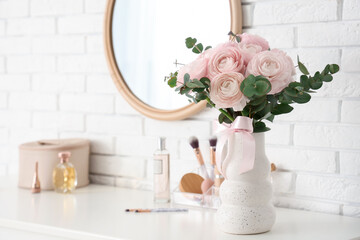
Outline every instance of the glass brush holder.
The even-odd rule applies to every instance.
[[[204,208],[217,209],[220,205],[221,203],[219,195],[219,187],[215,187],[214,185],[205,193],[201,194],[185,192],[180,191],[179,186],[174,189],[172,195],[173,193],[173,202],[176,204],[185,205]],[[200,175],[200,168],[197,168],[190,172]],[[208,171],[208,172],[212,170],[211,167],[206,167]]]

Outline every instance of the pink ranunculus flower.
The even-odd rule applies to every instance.
[[[223,73],[216,75],[216,77],[212,79],[211,83],[210,94],[210,98],[213,102],[217,108],[232,108],[236,111],[242,111],[245,106],[247,102],[247,98],[243,94],[240,89],[240,83],[244,80],[244,76],[240,73],[236,72],[230,72],[228,73]]]
[[[202,77],[206,77],[207,75],[207,66],[208,60],[207,56],[206,56],[202,54],[197,59],[190,63],[185,65],[178,71],[177,80],[177,86],[179,86],[184,83],[184,76],[187,72],[190,76],[190,79],[196,79],[200,80]]]
[[[257,35],[250,34],[244,33],[240,35],[239,35],[241,39],[241,43],[246,44],[252,44],[260,46],[262,48],[262,52],[263,51],[269,50],[270,47],[268,41],[263,38]]]
[[[280,92],[292,82],[295,74],[295,69],[294,64],[290,57],[286,55],[286,53],[278,49],[274,49],[270,51],[264,51],[259,53],[255,55],[249,63],[247,67],[246,76],[252,74],[256,76],[261,75],[267,78],[271,83],[272,90],[268,94],[275,94]]]
[[[261,46],[259,45],[254,44],[250,43],[246,43],[240,42],[239,46],[242,52],[244,60],[245,65],[247,65],[253,57],[254,56],[258,53],[262,51],[263,51]]]
[[[217,46],[216,48],[212,49],[208,63],[208,76],[211,81],[215,78],[215,76],[221,73],[238,72],[244,74],[245,68],[244,59],[238,44],[234,42],[227,42]]]

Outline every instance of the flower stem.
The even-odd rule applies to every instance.
[[[229,119],[230,119],[233,123],[234,119],[228,112],[223,109],[219,108],[221,109],[217,109],[222,113]],[[215,104],[213,104],[209,98],[210,97],[206,97],[206,99],[209,104],[210,105],[215,108]]]
[[[199,52],[200,54],[202,52],[198,47],[196,44],[195,47]]]

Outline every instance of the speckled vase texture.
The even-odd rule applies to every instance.
[[[243,142],[242,135],[238,133],[234,133],[233,142],[229,142],[225,148],[225,156],[228,152],[231,154],[225,169],[223,169],[227,178],[222,184],[220,190],[220,196],[222,203],[216,214],[216,220],[219,227],[222,231],[233,234],[255,234],[269,231],[272,227],[275,221],[276,216],[275,209],[272,203],[272,185],[270,179],[270,163],[267,158],[265,152],[265,146],[264,133],[253,133],[256,144],[256,148],[254,168],[246,173],[239,174],[239,164],[242,160]]]

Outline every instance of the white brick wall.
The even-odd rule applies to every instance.
[[[208,138],[212,133],[212,121],[218,116],[215,110],[205,110],[184,121],[164,122],[146,118],[134,110],[118,93],[109,75],[105,60],[102,31],[106,0],[0,0],[0,176],[17,173],[18,145],[23,142],[47,138],[83,137],[91,140],[91,181],[116,186],[144,189],[152,189],[152,154],[156,147],[157,137],[161,135],[167,136],[167,145],[171,155],[172,186],[176,185],[182,175],[197,166],[192,151],[186,139],[192,135],[198,136],[204,157],[208,161]],[[272,48],[282,48],[294,59],[299,55],[312,71],[323,68],[328,62],[341,64],[341,71],[332,83],[326,84],[313,98],[309,104],[297,105],[291,114],[278,117],[274,123],[269,125],[273,130],[266,134],[267,152],[270,161],[277,164],[278,171],[272,174],[275,192],[274,203],[279,206],[360,217],[360,12],[360,0],[354,0],[270,0],[264,1],[244,0],[244,31],[261,35],[268,39]]]
[[[7,22],[7,31],[6,31],[8,35],[37,35],[54,34],[55,32],[55,18],[19,18],[15,19],[9,19]]]
[[[56,0],[31,0],[31,3],[30,12],[32,16],[48,16],[53,15],[51,16],[64,15],[71,14],[82,13],[83,9],[83,1],[81,0],[64,0],[60,1]]]

